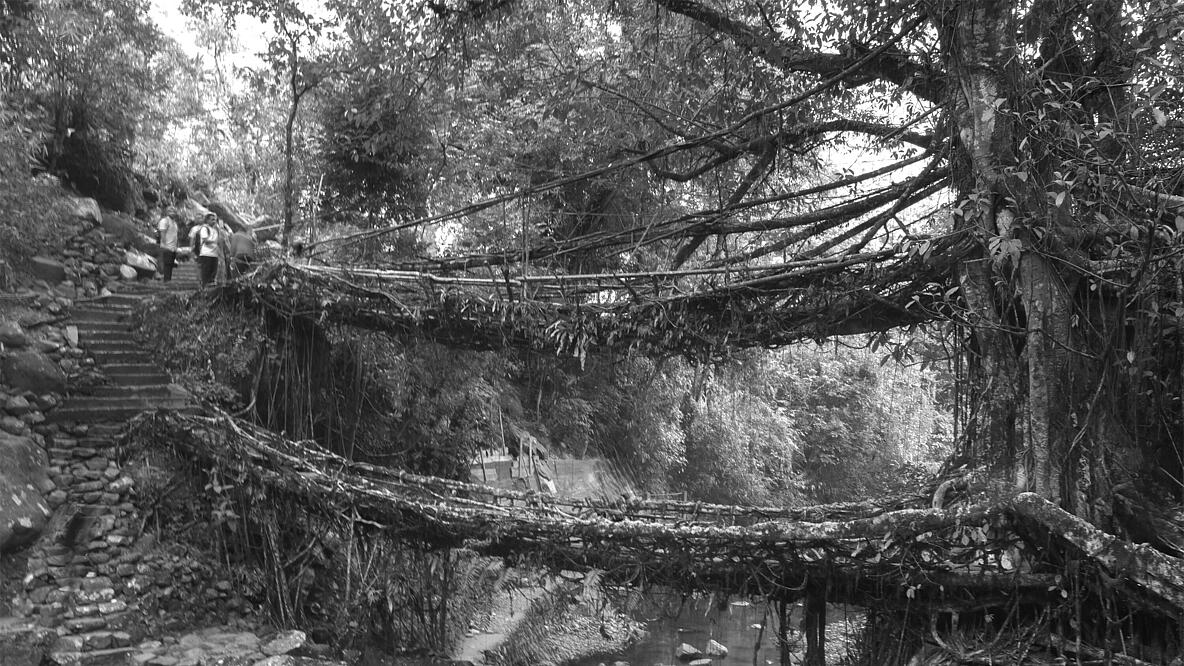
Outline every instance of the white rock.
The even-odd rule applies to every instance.
[[[102,224],[102,215],[98,204],[93,198],[76,198],[73,203],[73,215],[78,218],[91,221],[96,224]]]
[[[726,656],[728,653],[728,648],[715,640],[709,640],[704,651],[706,655],[715,656]]]
[[[675,656],[681,660],[690,660],[702,654],[701,650],[687,643],[681,643],[675,651]]]
[[[137,270],[129,264],[124,264],[119,266],[119,274],[122,279],[128,280],[132,280],[136,278],[138,274]]]
[[[266,655],[270,656],[283,655],[304,645],[307,639],[306,634],[298,630],[291,630],[281,632],[261,646],[261,651]]]

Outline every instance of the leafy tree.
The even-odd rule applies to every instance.
[[[822,502],[848,501],[903,489],[883,472],[887,469],[903,470],[911,466],[924,470],[924,466],[939,461],[950,452],[949,405],[943,408],[934,402],[939,385],[933,373],[894,364],[884,364],[867,348],[824,349],[799,346],[777,353],[777,362],[770,365],[776,400],[797,428],[800,443],[795,461],[802,489],[809,497]]]
[[[287,105],[271,83],[270,74],[250,65],[235,28],[215,11],[200,20],[189,18],[188,26],[195,35],[197,53],[191,57],[174,48],[171,53],[176,63],[168,92],[155,98],[154,113],[142,120],[136,167],[150,178],[160,181],[161,188],[183,192],[192,189],[211,191],[249,211],[278,211],[282,209],[283,140],[277,139]]]
[[[248,15],[271,24],[273,30],[265,57],[287,97],[287,109],[283,123],[284,147],[283,151],[284,169],[282,182],[283,202],[282,222],[283,226],[282,241],[285,245],[291,240],[297,209],[297,129],[302,103],[333,71],[332,64],[322,58],[318,48],[318,42],[327,22],[297,0],[186,0],[183,4],[185,11],[202,20],[219,13],[232,23],[237,16]]]
[[[13,23],[1,45],[17,90],[43,109],[50,120],[46,164],[50,170],[63,169],[78,187],[114,208],[131,211],[139,205],[139,194],[129,171],[139,123],[148,113],[151,98],[164,90],[169,70],[158,58],[165,41],[147,15],[148,3],[140,0],[89,0],[84,2],[44,1]]]

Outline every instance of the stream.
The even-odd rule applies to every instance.
[[[691,599],[682,604],[677,596],[646,603],[633,616],[646,621],[647,636],[619,653],[595,655],[573,662],[568,666],[595,666],[625,661],[631,666],[650,666],[683,664],[675,654],[681,644],[686,643],[700,650],[706,650],[708,641],[713,640],[728,648],[727,656],[712,658],[712,666],[768,666],[780,663],[776,638],[776,609],[761,600],[732,602],[722,607],[707,598]],[[834,663],[845,654],[847,639],[862,625],[863,615],[856,609],[837,605],[828,607],[827,663]],[[798,641],[795,652],[800,661],[805,649],[804,638],[800,632],[801,604],[795,604],[791,610],[790,624]],[[760,627],[767,622],[763,632]]]

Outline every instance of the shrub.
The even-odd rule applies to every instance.
[[[69,223],[69,204],[54,179],[47,177],[33,177],[32,172],[40,155],[33,146],[40,146],[41,129],[30,114],[0,105],[0,260],[20,270],[29,258],[58,246],[61,238],[68,236],[62,229]]]
[[[254,383],[259,351],[264,348],[264,337],[259,329],[257,317],[244,310],[202,298],[165,294],[145,302],[133,315],[133,326],[139,331],[142,341],[154,351],[174,380],[200,399],[231,408],[241,408]]]

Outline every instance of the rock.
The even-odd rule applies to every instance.
[[[37,393],[64,393],[66,388],[66,376],[48,357],[40,353],[29,351],[13,352],[0,361],[0,373],[5,379],[5,383],[19,390],[25,390]]]
[[[110,235],[116,243],[133,247],[143,252],[152,253],[157,247],[155,241],[141,231],[139,222],[132,217],[123,213],[114,212],[104,216],[102,222],[102,229]]]
[[[47,354],[56,352],[62,347],[59,343],[48,340],[40,340],[33,346],[36,350],[44,354]]]
[[[709,658],[701,658],[699,659],[694,659],[689,662],[688,666],[710,666],[713,661]]]
[[[27,399],[22,396],[12,396],[5,401],[4,405],[4,409],[9,415],[19,417],[29,412],[32,408]]]
[[[0,461],[4,461],[0,469],[0,552],[12,552],[33,542],[44,528],[50,512],[38,489],[44,483],[48,481],[47,468],[48,460],[44,449],[29,437],[21,437],[0,433]]]
[[[103,220],[102,214],[98,204],[93,198],[76,198],[73,202],[73,208],[72,212],[73,216],[79,219],[89,221],[95,224],[101,224]]]
[[[706,655],[718,657],[722,657],[728,655],[728,648],[725,646],[714,640],[709,640],[704,651]]]
[[[233,655],[231,656],[223,656],[207,657],[202,666],[253,666],[257,660],[248,655]]]
[[[262,645],[261,649],[264,654],[269,656],[282,655],[292,651],[304,645],[307,639],[306,634],[302,631],[296,630],[282,631]]]
[[[695,647],[687,643],[682,643],[675,649],[675,656],[679,659],[685,661],[689,661],[702,655],[702,651]]]
[[[66,280],[66,268],[64,264],[52,258],[43,256],[35,256],[30,260],[29,269],[32,275],[38,279],[44,280],[50,284],[57,284]]]
[[[79,334],[78,327],[74,325],[68,325],[65,329],[65,335],[67,340],[71,346],[77,348],[79,345]]]
[[[136,269],[139,274],[150,277],[155,273],[157,268],[155,260],[149,255],[134,249],[130,249],[125,253],[124,263]]]
[[[17,322],[9,321],[0,321],[0,344],[14,348],[22,348],[28,346],[29,342],[29,338]]]
[[[257,661],[253,662],[251,666],[346,666],[345,662],[327,660],[301,657],[295,657],[288,655],[280,655],[278,656],[273,656]]]
[[[0,431],[16,436],[24,436],[28,434],[29,430],[29,426],[18,418],[10,416],[4,416],[0,418]]]
[[[137,270],[132,266],[127,264],[119,265],[118,272],[120,277],[125,280],[132,280],[137,278],[139,274]]]

